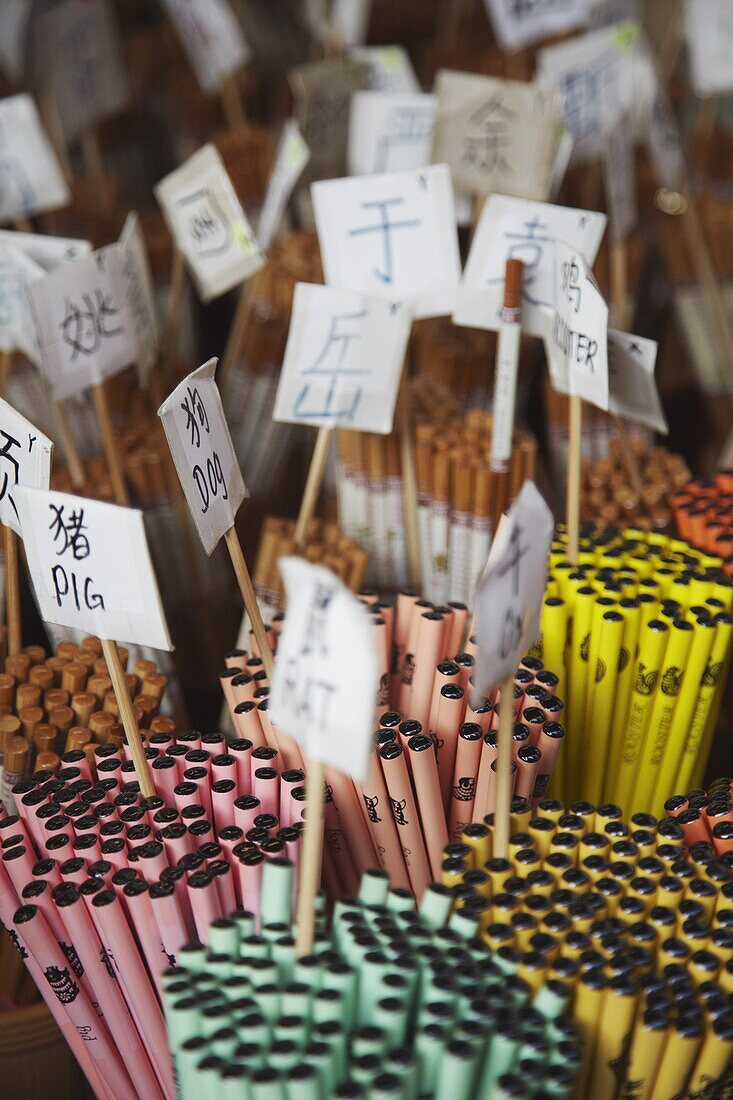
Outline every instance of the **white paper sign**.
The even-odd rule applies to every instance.
[[[375,91],[410,94],[420,92],[420,85],[408,55],[403,47],[395,45],[389,46],[355,46],[348,50],[349,58],[368,64],[370,72],[370,88]]]
[[[146,386],[150,371],[157,359],[157,332],[154,289],[146,248],[138,216],[134,211],[127,216],[120,238],[119,245],[122,255],[122,270],[126,285],[127,296],[137,349],[136,366],[141,384]]]
[[[436,107],[435,96],[428,94],[401,94],[364,91],[354,93],[351,99],[347,153],[348,170],[351,175],[403,171],[421,167],[430,163]]]
[[[284,626],[279,637],[277,658],[269,703],[269,714],[273,723],[300,743],[306,757],[334,767],[360,781],[367,779],[370,757],[378,667],[374,632],[362,605],[331,571],[298,558],[284,557],[278,562],[285,586],[287,609]]]
[[[691,83],[697,96],[706,96],[727,92],[733,89],[733,7],[728,0],[685,0],[685,28]]]
[[[134,320],[129,306],[122,251],[117,243],[83,257],[71,264],[62,265],[31,284],[28,291],[40,339],[43,370],[50,382],[55,400],[63,400],[101,382],[135,362],[137,354]]]
[[[520,658],[534,642],[540,634],[540,614],[545,591],[549,553],[554,527],[552,513],[532,481],[525,481],[523,487],[497,531],[486,568],[475,597],[477,648],[474,680],[475,694],[482,697],[514,675]]]
[[[499,79],[476,74],[441,70],[437,75],[435,89],[438,101],[432,159],[450,165],[455,186],[471,193],[484,195],[494,192],[545,201],[548,197],[558,139],[562,126],[561,101],[556,93],[540,89],[532,83]]]
[[[219,89],[225,78],[241,70],[250,58],[251,54],[240,25],[227,0],[161,0],[176,29],[200,87],[205,92],[210,93]]]
[[[563,120],[574,141],[573,160],[580,161],[599,158],[603,154],[604,135],[623,112],[632,119],[632,134],[635,139],[641,136],[641,127],[645,124],[653,95],[655,83],[653,67],[643,42],[638,24],[628,22],[608,28],[603,28],[555,46],[548,47],[538,52],[537,82],[560,93],[564,100]]]
[[[38,48],[34,66],[37,81],[54,99],[66,138],[70,141],[83,130],[125,109],[129,101],[129,90],[116,17],[109,0],[62,0],[33,21],[32,36]]]
[[[297,121],[291,119],[285,122],[280,138],[274,165],[261,211],[258,225],[257,234],[262,250],[267,251],[275,238],[293,190],[309,159],[310,151],[300,131]]]
[[[53,270],[61,264],[71,262],[90,252],[92,248],[91,241],[81,239],[56,237],[39,234],[0,230],[0,244],[8,244],[21,251],[31,260],[47,272]]]
[[[237,511],[243,499],[248,495],[235,453],[215,379],[217,360],[211,359],[184,379],[169,396],[158,410],[182,488],[206,553],[210,555],[226,531],[233,527]]]
[[[28,295],[28,285],[45,274],[43,270],[19,249],[0,240],[0,350],[8,352],[21,351],[36,367],[40,366],[40,346]]]
[[[76,629],[108,639],[166,650],[172,649],[145,535],[143,516],[140,511],[59,492],[18,486],[15,491],[29,571],[42,618],[49,623]]]
[[[0,398],[0,523],[21,535],[20,517],[15,497],[17,485],[41,489],[49,489],[53,443],[30,422],[4,400]]]
[[[558,237],[579,249],[592,265],[595,259],[607,221],[605,214],[492,194],[485,204],[476,230],[458,294],[458,299],[453,320],[458,324],[497,331],[503,298],[506,259],[515,258],[524,263],[522,291],[522,329],[525,334],[544,336],[547,330],[547,310],[553,310],[555,281],[553,239]]]
[[[654,431],[667,435],[669,429],[656,386],[654,374],[657,351],[656,341],[610,329],[608,333],[609,413],[642,423]]]
[[[207,302],[227,292],[260,269],[266,261],[251,229],[220,155],[213,145],[205,145],[155,186],[155,194],[177,247],[182,253],[203,301]]]
[[[495,37],[503,50],[511,53],[542,39],[569,31],[583,24],[588,16],[589,0],[484,0],[484,4],[491,22]]]
[[[621,115],[617,121],[609,130],[606,136],[606,146],[603,159],[604,185],[609,212],[609,225],[610,233],[614,241],[623,243],[635,226],[637,219],[635,177],[634,168],[634,150],[630,132],[630,124],[627,116]]]
[[[647,122],[646,141],[650,157],[652,161],[659,186],[676,189],[680,186],[685,167],[679,130],[668,99],[665,90],[658,84],[652,103]]]
[[[391,432],[396,396],[407,348],[412,317],[406,304],[367,296],[351,291],[298,282],[295,289],[289,333],[273,415],[274,420],[326,427],[338,427],[385,434]]]
[[[372,0],[331,0],[331,20],[340,44],[345,48],[361,45],[365,41],[368,30],[372,4]]]
[[[0,65],[7,76],[16,81],[22,77],[24,69],[28,28],[33,0],[4,0],[0,6]]]
[[[70,193],[52,146],[45,132],[35,104],[31,96],[23,94],[0,100],[0,222],[8,222],[18,218],[54,210],[67,205],[70,200]]]
[[[573,248],[558,239],[555,245],[555,308],[551,338],[546,343],[551,377],[555,388],[560,392],[576,395],[602,409],[607,409],[609,392],[607,343],[608,333],[608,307],[600,292],[587,263],[579,250]]]
[[[460,266],[450,174],[446,165],[433,165],[416,171],[321,181],[313,184],[311,190],[325,278],[328,284],[370,295],[408,302],[418,319],[452,312],[460,271]]]

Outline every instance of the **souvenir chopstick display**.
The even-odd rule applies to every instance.
[[[310,561],[321,563],[337,574],[354,593],[362,587],[368,565],[369,555],[354,539],[346,536],[336,523],[314,519],[310,521],[304,546],[299,550],[293,537],[295,526],[294,521],[267,515],[263,521],[261,537],[253,573],[253,583],[266,623],[283,607],[283,588],[278,566],[279,559],[290,554],[300,554]]]
[[[12,789],[14,785],[25,780],[36,770],[56,773],[62,765],[80,765],[87,772],[95,750],[101,744],[123,745],[124,735],[112,683],[99,639],[87,636],[79,644],[69,641],[59,643],[50,658],[41,646],[27,646],[17,656],[5,658],[5,671],[0,677],[0,800],[10,812],[13,807]],[[138,658],[126,676],[138,724],[144,731],[161,732],[174,729],[173,721],[158,714],[168,682],[154,661]],[[128,651],[120,647],[121,664],[125,667],[128,661]]]
[[[621,524],[643,529],[672,533],[672,515],[669,504],[679,489],[690,480],[690,472],[684,459],[659,446],[649,450],[638,440],[633,446],[641,483],[641,495],[630,481],[622,453],[623,444],[617,439],[612,439],[609,448],[609,458],[585,463],[582,470],[581,497],[581,520],[601,524]],[[694,545],[698,544],[680,529],[680,534]]]
[[[479,703],[471,699],[474,639],[464,640],[469,623],[467,609],[461,605],[437,607],[412,595],[399,594],[395,602],[379,600],[375,594],[362,595],[379,643],[380,668],[373,755],[369,779],[360,785],[333,768],[326,768],[325,847],[324,871],[327,893],[334,895],[333,875],[348,893],[355,888],[354,876],[373,864],[381,867],[397,887],[411,889],[419,899],[440,868],[442,846],[468,822],[479,821],[494,808],[497,788],[497,735],[501,697],[498,691]],[[513,790],[536,803],[544,795],[556,767],[564,736],[562,700],[554,693],[559,678],[537,658],[528,656],[519,664],[513,684]],[[278,748],[285,768],[303,767],[296,745],[267,720],[268,686],[257,657],[248,663],[243,653],[233,653],[221,680],[235,733],[256,745]],[[279,615],[268,630],[274,649],[284,620]]]
[[[451,406],[439,386],[432,391],[421,383],[412,388],[419,410],[414,423],[422,586],[427,597],[439,604],[449,601],[472,602],[477,580],[487,560],[493,522],[512,501],[525,480],[534,478],[537,444],[530,432],[514,431],[509,476],[502,480],[490,470],[492,416],[477,409],[462,416],[446,416]],[[399,446],[396,435],[383,437],[340,430],[338,437],[337,494],[340,521],[346,532],[370,550],[368,581],[397,588],[405,584],[406,559],[401,517]],[[433,393],[428,401],[423,389]]]
[[[721,559],[710,557],[676,538],[638,530],[588,527],[583,530],[577,566],[568,562],[565,530],[559,529],[550,556],[550,577],[542,614],[542,659],[562,677],[556,691],[566,704],[567,749],[563,755],[563,785],[553,789],[566,797],[616,801],[628,812],[651,811],[660,814],[665,800],[704,768],[716,724],[731,647],[731,581],[723,572]]]
[[[536,812],[521,798],[513,803],[509,858],[497,860],[492,853],[493,817],[465,829],[460,841],[445,848],[441,885],[465,914],[478,915],[482,938],[495,959],[537,989],[554,987],[556,979],[570,987],[569,1015],[579,1030],[582,1063],[575,1095],[595,1099],[627,1094],[649,1098],[698,1095],[703,1086],[725,1091],[733,1052],[733,930],[730,905],[733,894],[732,871],[716,854],[711,843],[696,843],[683,815],[660,819],[643,812],[624,820],[620,806],[579,801],[566,808],[552,798],[541,802]]]
[[[312,955],[297,959],[291,924],[289,867],[275,859],[264,866],[263,893],[268,899],[260,926],[246,910],[214,923],[209,930],[208,947],[183,947],[175,968],[163,974],[164,1004],[172,1056],[182,1100],[192,1100],[212,1087],[228,1097],[292,1096],[318,1100],[341,1096],[402,1098],[455,1096],[457,1100],[504,1095],[522,1080],[530,1096],[540,1079],[552,1087],[552,1096],[569,1097],[579,1059],[573,1028],[565,1016],[570,987],[559,979],[544,985],[526,982],[504,966],[501,955],[489,959],[476,938],[478,919],[463,907],[455,907],[449,890],[435,889],[417,912],[410,894],[390,887],[386,874],[372,870],[362,877],[358,895],[338,902],[329,934],[321,916]]]
[[[726,573],[733,573],[733,524],[730,519],[733,514],[733,478],[727,470],[717,471],[712,481],[690,480],[675,493],[670,501],[679,535],[703,552],[723,558]]]

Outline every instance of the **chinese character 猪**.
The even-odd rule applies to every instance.
[[[61,556],[71,549],[73,558],[81,561],[90,555],[90,546],[88,538],[83,532],[87,530],[84,520],[84,509],[74,510],[68,518],[64,518],[65,505],[50,504],[49,506],[56,515],[48,528],[53,532],[53,542],[62,541],[61,549],[57,551],[57,555]]]

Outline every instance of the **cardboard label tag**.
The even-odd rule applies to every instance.
[[[402,94],[362,91],[352,95],[349,128],[348,151],[348,170],[351,175],[358,175],[409,170],[427,165],[431,160],[436,103],[434,96],[427,94]]]
[[[532,481],[526,482],[497,530],[485,570],[476,592],[475,602],[477,646],[474,686],[475,695],[483,696],[514,675],[520,658],[539,636],[541,607],[544,597],[548,566],[548,558],[554,527],[553,515]]]
[[[279,563],[286,591],[287,611],[284,625],[279,637],[278,652],[268,710],[272,722],[298,741],[308,758],[334,767],[361,782],[367,778],[370,757],[378,667],[374,634],[363,606],[331,571],[298,558],[284,557]]]
[[[485,204],[475,233],[460,287],[453,319],[457,324],[497,331],[503,298],[506,259],[517,258],[524,263],[522,291],[522,329],[525,334],[544,336],[547,330],[548,311],[554,310],[555,298],[554,239],[559,238],[578,248],[591,265],[595,260],[606,224],[606,214],[530,201],[501,195],[491,195]]]
[[[289,334],[273,416],[274,420],[326,427],[339,427],[384,434],[392,431],[395,402],[409,337],[412,315],[406,305],[331,287],[298,283],[295,289]]]
[[[225,532],[234,526],[237,510],[247,493],[224,414],[219,391],[214,378],[217,360],[211,359],[185,378],[163,403],[158,411],[185,496],[206,553],[210,555]]]
[[[139,511],[65,493],[18,486],[14,491],[29,570],[42,618],[49,623],[76,629],[107,639],[165,650],[172,649],[144,530],[143,514]]]
[[[5,401],[0,398],[0,523],[22,536],[20,516],[15,497],[17,486],[22,485],[40,489],[48,489],[50,482],[53,443],[30,422]]]
[[[267,251],[275,238],[293,190],[305,167],[310,156],[310,151],[295,120],[291,119],[285,122],[280,138],[274,165],[261,211],[257,230],[257,234],[262,250]]]
[[[556,93],[540,89],[532,83],[499,79],[473,74],[441,70],[437,75],[435,89],[438,101],[433,152],[433,160],[450,165],[455,186],[470,193],[484,195],[494,192],[544,201],[548,198],[557,146],[562,124],[561,99]]]
[[[654,374],[657,351],[656,341],[610,329],[608,333],[609,413],[642,423],[654,431],[667,435],[669,429],[656,386]]]
[[[312,185],[313,204],[326,282],[330,285],[388,299],[405,301],[419,318],[450,313],[453,309],[460,271],[460,265],[450,173],[446,165],[433,165],[414,171],[321,181]]]
[[[54,210],[67,205],[70,200],[70,193],[55,153],[43,127],[37,108],[31,96],[23,94],[0,100],[0,222],[6,222]]]
[[[175,27],[200,87],[204,92],[211,93],[219,89],[225,78],[240,71],[246,64],[251,55],[241,27],[227,0],[162,0],[163,5]]]
[[[213,145],[205,145],[155,186],[155,194],[177,247],[183,255],[202,300],[207,303],[234,288],[261,268],[265,260],[219,154]]]
[[[29,285],[28,291],[40,340],[43,370],[51,385],[55,401],[60,401],[100,383],[135,362],[138,348],[135,333],[135,325],[128,300],[122,253],[117,243],[53,270]]]
[[[559,392],[575,395],[602,409],[607,410],[609,397],[607,340],[608,336],[608,307],[600,292],[589,267],[579,250],[572,248],[558,239],[555,244],[555,308],[551,338],[545,341],[551,378],[554,386]]]

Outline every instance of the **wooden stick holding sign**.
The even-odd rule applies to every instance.
[[[180,483],[205,551],[209,555],[224,536],[243,599],[267,675],[271,682],[274,672],[274,660],[271,645],[262,619],[249,572],[235,528],[236,512],[248,493],[238,464],[215,379],[217,359],[211,359],[184,379],[158,409]]]
[[[115,501],[118,505],[129,506],[129,496],[125,479],[123,467],[114,433],[106,391],[104,382],[91,387],[94,407],[102,437],[103,446],[109,469]]]
[[[53,401],[53,407],[54,417],[57,431],[62,450],[65,456],[72,485],[76,490],[82,490],[86,480],[84,465],[76,445],[68,420],[66,408],[62,401]]]
[[[539,635],[541,610],[546,581],[548,557],[554,527],[552,515],[533,482],[526,481],[510,509],[503,517],[495,536],[485,571],[477,590],[475,603],[477,648],[474,678],[475,695],[480,700],[501,684],[497,754],[497,792],[494,822],[494,855],[507,859],[512,791],[512,745],[514,677],[520,657]]]
[[[509,474],[514,423],[516,391],[521,331],[521,306],[523,263],[517,259],[507,259],[505,270],[504,297],[497,345],[494,381],[492,431],[490,461],[493,483],[493,506],[492,523],[493,531],[497,530],[501,516],[508,502]]]
[[[142,512],[69,494],[20,486],[15,492],[30,575],[43,620],[100,637],[141,792],[146,797],[155,793],[117,646],[111,638],[123,638],[126,642],[157,649],[172,649],[147,543]]]
[[[398,410],[400,465],[402,478],[402,495],[403,519],[409,583],[419,589],[421,585],[421,566],[418,509],[418,492],[416,466],[414,432],[412,422],[408,384],[408,368],[405,362],[400,389]]]
[[[4,400],[0,399],[0,429],[6,441],[2,456],[8,464],[5,474],[5,487],[0,497],[0,521],[2,525],[5,562],[5,579],[9,654],[14,655],[22,650],[22,633],[18,554],[18,538],[21,532],[15,495],[16,486],[23,485],[44,489],[49,488],[53,443]]]
[[[571,562],[577,562],[580,520],[580,487],[582,444],[582,400],[588,401],[607,412],[609,403],[608,358],[608,308],[593,277],[591,269],[579,249],[571,247],[562,240],[555,239],[555,276],[554,289],[555,309],[551,339],[546,343],[552,383],[559,392],[569,395],[569,426],[566,509],[568,537],[568,556]]]
[[[300,957],[311,953],[314,939],[315,900],[318,892],[323,840],[322,812],[324,792],[323,765],[344,772],[358,782],[366,781],[369,770],[375,691],[379,667],[374,634],[363,606],[331,571],[298,558],[286,557],[279,562],[286,594],[287,614],[279,641],[278,661],[269,699],[269,714],[273,723],[300,743],[306,762],[307,799],[297,918],[296,954]]]
[[[319,427],[317,434],[294,532],[294,540],[297,547],[304,548],[309,525],[315,511],[323,480],[333,438],[334,429],[330,427]]]

